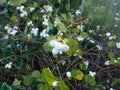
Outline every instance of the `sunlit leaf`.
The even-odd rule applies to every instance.
[[[60,90],[70,90],[66,84],[62,81],[61,80],[58,84],[60,88]]]
[[[82,71],[78,71],[76,76],[74,77],[78,80],[82,80],[84,76],[83,72]]]
[[[51,90],[53,89],[46,84],[39,84],[38,87],[39,87],[38,90]]]
[[[46,68],[45,67],[42,71],[42,74],[38,80],[40,83],[40,81],[43,82],[47,82],[48,84],[48,85],[52,86],[52,83],[55,81],[57,81],[57,79],[53,74],[53,73]]]

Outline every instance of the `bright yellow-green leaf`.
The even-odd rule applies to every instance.
[[[84,76],[84,75],[82,71],[79,71],[75,77],[77,80],[82,80]]]
[[[38,86],[38,90],[52,90],[52,87],[48,86],[50,85],[44,84],[39,84]]]
[[[115,35],[113,35],[112,38],[115,39],[118,37]]]
[[[17,21],[17,17],[15,16],[13,16],[9,19],[13,22],[16,22]]]
[[[82,80],[84,77],[84,73],[78,69],[74,69],[71,71],[72,77],[70,77],[78,80]]]
[[[42,76],[45,77],[46,80],[49,85],[53,85],[51,84],[55,81],[57,81],[57,79],[53,74],[53,73],[46,68],[44,68],[42,72]]]
[[[110,60],[110,64],[114,64],[115,56],[114,58],[114,53],[110,52],[108,55],[108,56]]]
[[[48,84],[52,86],[53,82],[57,81],[56,80],[56,78],[51,74],[49,74],[45,76]]]
[[[57,84],[59,84],[60,90],[69,90],[68,86],[62,81],[61,81]]]

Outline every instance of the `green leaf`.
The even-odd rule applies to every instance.
[[[0,0],[0,4],[2,4],[6,2],[6,0]]]
[[[76,74],[77,76],[77,71],[79,70],[73,69],[71,72],[71,76],[72,74],[71,78],[75,78]]]
[[[54,76],[50,71],[49,73],[49,70],[47,68],[43,68],[42,73],[40,76],[40,77],[37,78],[37,81],[40,82],[47,82],[47,81],[46,77],[47,79],[47,74],[49,76],[50,72],[51,73],[51,76],[55,77]]]
[[[81,32],[80,36],[84,38],[87,38],[88,34],[85,32]]]
[[[41,77],[38,77],[36,81],[41,82],[46,82],[45,77],[42,75],[39,76]]]
[[[26,86],[30,85],[33,81],[32,75],[27,75],[27,77],[26,75],[23,81],[23,82]]]
[[[60,15],[62,16],[65,20],[67,20],[67,16],[65,13]]]
[[[79,65],[82,70],[86,70],[87,69],[85,64],[83,63],[79,64]]]
[[[0,41],[0,47],[3,47],[7,45],[8,41],[8,39],[4,39]]]
[[[46,68],[45,67],[42,71],[42,76],[40,76],[44,79],[42,80],[46,79],[45,80],[48,84],[52,86],[52,83],[55,81],[57,81],[57,79],[53,74],[53,73]]]
[[[117,65],[120,66],[120,59],[117,59]]]
[[[50,35],[55,35],[57,32],[57,28],[52,28],[54,29],[50,29],[48,33]],[[52,25],[52,27],[53,27],[53,26]]]
[[[50,45],[48,40],[46,43],[44,43],[43,47],[46,52],[51,52],[52,51],[52,47]]]
[[[102,90],[100,88],[96,87],[95,90]]]
[[[15,79],[13,83],[13,85],[20,85],[20,81],[17,79]]]
[[[46,80],[49,85],[53,85],[51,84],[55,81],[57,81],[57,79],[53,74],[53,73],[46,68],[44,68],[42,73],[43,73],[44,76]]]
[[[18,63],[18,67],[21,68],[22,68],[23,64],[23,62],[22,58],[19,58],[19,56],[16,56],[16,59]]]
[[[9,0],[10,4],[10,5],[14,6],[18,6],[26,2],[28,0]]]
[[[112,39],[116,39],[117,37],[118,36],[114,35],[113,34]]]
[[[111,41],[109,42],[108,43],[108,47],[113,47],[115,44],[115,42]]]
[[[11,48],[7,47],[5,48],[3,48],[1,49],[3,54],[6,54],[7,56],[11,55],[12,51]]]
[[[32,20],[34,21],[36,19],[37,15],[38,14],[34,13],[32,15]]]
[[[56,18],[55,19],[56,23],[57,21],[58,26],[58,30],[63,30],[61,31],[66,32],[66,28],[64,23],[62,22],[61,21],[58,17]]]
[[[15,42],[14,40],[11,44],[11,48],[12,48],[16,51],[18,51],[22,49],[22,45],[20,41],[16,40]]]
[[[66,5],[66,10],[68,10],[69,12],[70,8],[70,4],[66,4],[65,7]]]
[[[71,75],[73,76],[70,77],[78,80],[82,80],[84,76],[83,72],[78,69],[74,69],[71,71]]]
[[[46,52],[51,52],[52,50],[52,48],[49,43],[54,37],[52,36],[48,38],[47,37],[47,42],[44,43],[43,48]]]
[[[115,60],[114,53],[110,52],[108,55],[108,56],[110,60],[110,64],[114,64],[114,58]]]
[[[76,76],[74,77],[78,80],[82,80],[84,77],[84,73],[82,71],[78,70]]]
[[[85,84],[91,86],[95,86],[96,84],[95,77],[89,75],[85,75]]]
[[[39,3],[35,2],[34,1],[33,7],[36,8],[37,7]]]
[[[75,10],[76,9],[78,9],[81,4],[82,0],[70,0],[70,4],[71,8]]]
[[[75,40],[71,39],[67,39],[66,42],[66,43],[69,47],[69,49],[66,53],[66,54],[71,55],[75,54],[76,53],[78,52],[76,51],[80,49],[79,46],[78,42]]]
[[[40,72],[38,70],[34,70],[32,73],[32,77],[37,78],[40,76]]]
[[[13,22],[16,22],[17,21],[17,17],[15,16],[13,16],[9,19]]]
[[[52,86],[52,83],[56,81],[56,79],[53,75],[52,77],[52,74],[47,75],[45,76],[48,84]]]
[[[2,86],[1,90],[12,90],[10,86],[8,86],[8,85],[5,81]]]
[[[61,23],[58,24],[58,28],[64,32],[66,32],[65,24],[61,22]]]
[[[70,90],[66,84],[62,81],[61,80],[58,84],[60,88],[60,90]]]
[[[53,73],[46,68],[45,67],[42,71],[42,73],[38,79],[37,80],[37,81],[42,82],[47,82],[48,84],[48,85],[52,86],[52,83],[55,81],[57,81],[57,79],[53,74]]]
[[[112,82],[111,81],[111,86],[114,87],[115,87],[116,84],[120,84],[120,78],[114,78]]]
[[[38,86],[39,89],[37,90],[51,90],[53,89],[46,84],[41,84],[39,85]]]

